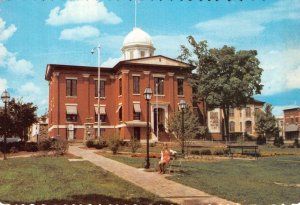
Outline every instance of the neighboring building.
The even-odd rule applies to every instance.
[[[40,117],[39,119],[38,117],[38,122],[33,124],[29,129],[29,141],[37,142],[37,140],[41,141],[48,138],[48,118],[46,117]]]
[[[178,110],[178,104],[181,99],[185,99],[188,105],[192,106],[192,89],[187,82],[187,78],[191,73],[193,66],[161,55],[153,56],[155,49],[149,35],[139,28],[134,28],[125,38],[122,49],[124,60],[119,62],[112,68],[101,67],[100,90],[100,110],[98,110],[97,103],[98,98],[97,93],[97,67],[47,64],[45,78],[49,83],[49,136],[60,136],[70,140],[85,140],[94,138],[97,132],[97,115],[100,114],[101,124],[101,137],[107,138],[113,136],[117,132],[123,139],[128,140],[134,137],[142,140],[146,140],[146,101],[144,98],[143,93],[146,87],[150,86],[153,92],[152,98],[150,102],[150,114],[151,140],[156,141],[157,139],[156,132],[157,122],[161,129],[167,128],[167,120],[172,113]],[[156,107],[156,96],[158,107],[158,113]],[[158,89],[156,94],[156,84]]]
[[[280,131],[279,132],[279,137],[283,137],[285,140],[285,136],[284,123],[284,118],[283,116],[279,116],[277,117],[276,118],[276,122],[278,127]]]
[[[300,120],[300,107],[296,107],[296,108],[287,109],[283,110],[284,114],[284,125],[285,139],[288,140],[292,140],[298,138],[300,138],[300,128],[299,124]]]
[[[229,133],[246,133],[252,136],[257,137],[257,133],[255,131],[255,118],[254,114],[256,109],[258,109],[262,110],[263,107],[265,103],[257,100],[251,100],[245,107],[239,108],[231,108],[229,112]],[[207,121],[209,133],[213,140],[222,140],[222,134],[224,130],[223,123],[222,123],[224,118],[223,116],[223,112],[220,108],[216,108],[216,109],[209,111],[208,112],[207,117]]]

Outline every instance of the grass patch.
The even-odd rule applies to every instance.
[[[99,203],[108,204],[108,203],[115,204],[117,203],[122,204],[161,204],[166,202],[158,197],[106,171],[86,161],[80,162],[70,162],[64,157],[33,157],[29,158],[22,158],[10,159],[6,161],[0,161],[0,201],[12,204],[18,203],[55,204],[75,204],[86,203],[95,204]]]
[[[185,160],[183,163],[184,172],[181,172],[180,175],[172,175],[167,178],[183,184],[220,197],[243,204],[286,204],[299,203],[300,183],[300,176],[297,170],[300,170],[300,155],[286,155],[280,156],[259,158],[258,160],[208,160]],[[119,155],[106,155],[110,158],[137,168],[141,168],[145,158],[133,158],[129,156]],[[151,159],[151,166],[157,166],[158,159]]]
[[[185,162],[185,172],[181,175],[174,175],[169,178],[173,180],[191,187],[193,187],[214,195],[244,204],[283,204],[299,203],[299,198],[300,188],[292,185],[300,184],[300,175],[296,170],[300,170],[300,156],[277,156],[279,157],[266,158],[262,158],[258,160],[230,160],[206,163],[201,163],[193,161],[189,162]],[[275,183],[291,184],[292,186],[282,186]]]

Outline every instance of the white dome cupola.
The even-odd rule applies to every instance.
[[[154,53],[155,48],[153,46],[151,38],[149,34],[145,32],[141,29],[136,27],[134,27],[132,31],[126,36],[123,42],[123,46],[122,50],[124,58],[124,60],[128,60],[133,59],[147,57],[152,56]]]

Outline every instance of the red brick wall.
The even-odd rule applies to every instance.
[[[118,130],[121,138],[128,139],[133,135],[133,128],[121,127],[119,130],[118,125],[121,125],[125,122],[133,120],[133,101],[140,101],[141,109],[141,121],[146,121],[146,101],[143,95],[144,90],[149,84],[153,92],[155,88],[153,74],[160,74],[165,75],[164,82],[164,96],[159,97],[159,101],[169,103],[169,115],[178,110],[178,103],[183,97],[177,96],[177,76],[184,77],[182,70],[177,70],[173,68],[161,68],[158,66],[146,68],[142,67],[128,67],[120,68],[117,73],[101,71],[101,80],[106,79],[105,88],[105,98],[100,100],[100,105],[106,105],[107,121],[101,125],[106,130],[100,134],[107,138],[111,136]],[[52,77],[49,84],[49,136],[59,135],[65,138],[67,137],[67,127],[70,123],[66,121],[66,104],[77,104],[78,117],[76,122],[70,124],[75,124],[75,139],[83,139],[84,135],[84,125],[87,121],[87,118],[91,118],[91,122],[94,123],[95,112],[94,105],[97,105],[97,98],[95,98],[95,79],[97,79],[97,70],[81,70],[74,68],[73,70],[65,69],[54,70],[54,72],[59,72],[58,78]],[[77,97],[66,97],[66,78],[77,78]],[[185,77],[184,84],[184,100],[192,107],[192,90]],[[140,95],[133,95],[133,85],[132,74],[140,74]],[[119,113],[116,113],[119,103],[122,103],[123,122],[119,122]],[[122,96],[119,96],[119,78],[122,77]],[[141,128],[141,139],[145,139],[146,128]],[[151,100],[151,103],[155,103],[154,95]],[[89,77],[84,77],[83,74],[89,74]],[[144,71],[151,71],[148,75]],[[61,127],[58,132],[57,125]],[[112,126],[117,126],[116,130]],[[105,127],[110,126],[111,128]]]
[[[286,123],[291,124],[293,123],[294,125],[297,121],[298,119],[298,125],[300,122],[300,109],[296,109],[294,110],[290,110],[284,111],[284,122]]]

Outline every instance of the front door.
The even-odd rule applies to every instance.
[[[140,140],[140,127],[134,127],[134,138],[138,140]]]

